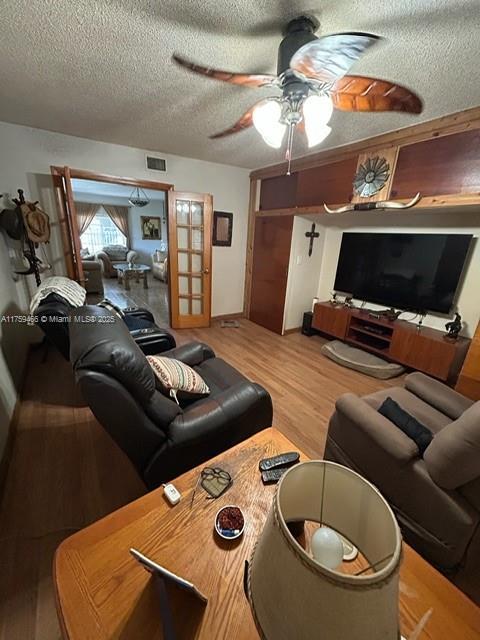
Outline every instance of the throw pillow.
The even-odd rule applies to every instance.
[[[422,457],[425,450],[433,439],[433,435],[431,431],[399,406],[400,405],[389,396],[378,409],[379,413],[388,419],[405,433],[411,439],[415,442]]]
[[[159,389],[174,399],[178,404],[180,399],[191,399],[196,396],[201,397],[209,394],[211,391],[201,376],[191,367],[176,359],[159,356],[147,356],[147,360],[152,368],[157,380]]]

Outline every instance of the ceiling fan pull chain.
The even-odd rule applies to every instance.
[[[291,175],[291,160],[292,158],[293,140],[295,124],[291,123],[289,125],[287,141],[287,146],[285,159],[288,161],[287,171],[287,175]]]

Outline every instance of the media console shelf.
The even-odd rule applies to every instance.
[[[369,312],[328,302],[321,302],[315,304],[312,327],[329,336],[336,338],[390,360],[448,382],[454,382],[463,364],[470,342],[468,338],[460,337],[455,341],[448,340],[441,331],[424,326],[419,330],[416,324],[402,320],[391,321],[370,316]]]

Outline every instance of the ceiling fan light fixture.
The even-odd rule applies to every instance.
[[[286,125],[280,122],[282,112],[282,108],[280,104],[277,100],[268,100],[257,105],[253,112],[253,124],[262,137],[265,143],[274,148],[280,148],[282,144],[286,129]]]
[[[330,96],[325,94],[321,95],[313,94],[306,98],[303,104],[303,113],[306,120],[315,118],[319,122],[325,125],[329,122],[333,112],[333,104]]]
[[[303,108],[303,113],[305,125],[305,131],[309,148],[313,147],[319,144],[330,134],[331,130],[327,123],[329,122],[333,111],[333,106],[331,98],[326,95],[311,95],[304,101]]]

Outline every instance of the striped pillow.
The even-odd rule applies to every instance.
[[[165,357],[148,355],[147,360],[152,368],[159,386],[165,392],[178,403],[177,393],[181,393],[180,398],[190,399],[194,396],[201,396],[208,395],[211,391],[201,376],[191,367],[176,359]]]

